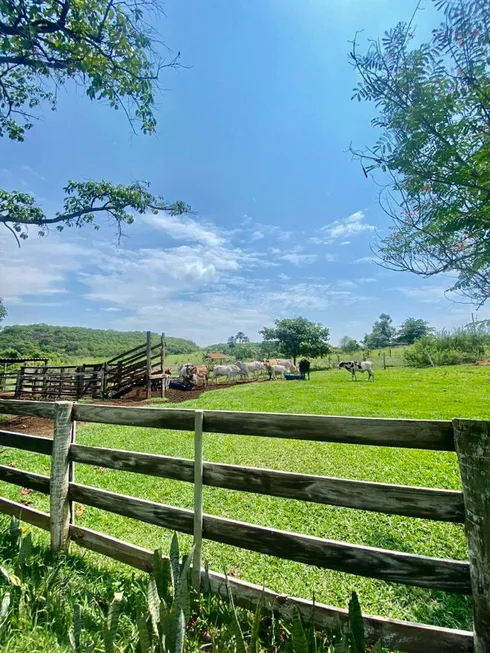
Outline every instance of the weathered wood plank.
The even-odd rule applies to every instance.
[[[474,645],[475,653],[489,653],[490,649],[490,422],[465,419],[453,420],[456,448],[461,475],[466,509],[465,529],[469,555],[472,591],[473,597]]]
[[[108,449],[75,444],[70,448],[70,456],[73,461],[98,466],[125,471],[190,482],[194,481],[194,464],[192,460],[188,459],[129,451]]]
[[[140,407],[135,408],[129,407],[120,407],[100,405],[80,405],[74,406],[74,417],[77,421],[149,427],[193,431],[194,425],[194,410],[152,408]]]
[[[0,513],[8,514],[33,525],[48,531],[50,530],[50,522],[48,514],[34,509],[13,501],[0,497]]]
[[[50,478],[47,476],[13,468],[9,466],[0,465],[0,480],[37,491],[44,494],[49,494],[50,490]]]
[[[391,648],[399,647],[407,653],[431,653],[435,651],[439,653],[473,653],[472,632],[436,627],[379,617],[364,615],[364,624],[367,642],[372,644],[381,639],[384,646]],[[347,610],[316,603],[314,609],[310,601],[278,594],[268,589],[228,576],[228,583],[237,605],[254,611],[260,600],[265,612],[273,612],[291,620],[295,608],[299,609],[305,621],[312,621],[318,629],[336,630],[347,622]],[[153,571],[153,552],[142,548],[85,528],[70,526],[70,538],[79,545],[144,571]],[[212,591],[227,598],[226,580],[224,575],[209,571],[208,577]],[[202,582],[205,573],[202,568],[201,573]]]
[[[363,615],[365,635],[367,644],[374,644],[380,640],[385,647],[404,651],[406,653],[473,653],[472,632],[431,626],[374,616]],[[231,589],[236,605],[254,611],[260,602],[265,611],[279,614],[287,620],[291,620],[297,608],[300,612],[305,622],[313,622],[318,629],[338,630],[348,622],[347,610],[317,603],[313,606],[311,602],[303,599],[278,594],[266,588],[238,579],[228,577],[228,585]],[[209,582],[213,593],[228,597],[228,593],[225,575],[209,572]]]
[[[203,521],[203,537],[215,541],[277,557],[334,570],[387,581],[466,594],[471,594],[468,562],[441,559],[356,545],[263,527],[226,519],[205,515]]]
[[[386,419],[375,418],[285,414],[277,413],[250,413],[231,411],[204,411],[204,432],[227,433],[319,441],[369,445],[454,451],[452,427],[450,421],[426,420]]]
[[[204,485],[324,504],[420,518],[462,523],[464,519],[464,506],[462,493],[457,491],[394,485],[341,479],[255,468],[205,462],[203,466],[203,481]],[[70,450],[71,459],[84,463],[110,468],[189,482],[193,482],[193,461],[187,459],[77,445]]]
[[[0,446],[9,447],[43,454],[47,455],[51,455],[52,451],[52,439],[38,436],[28,435],[22,433],[0,430]]]
[[[203,534],[204,538],[261,553],[334,570],[406,584],[467,594],[471,592],[468,563],[450,560],[445,560],[343,543],[249,524],[204,514],[203,519]],[[77,484],[70,484],[70,496],[73,500],[125,516],[185,533],[193,533],[193,512]]]
[[[70,503],[68,495],[69,485],[70,463],[68,455],[71,443],[73,402],[60,401],[55,403],[55,430],[53,442],[51,473],[50,508],[51,538],[51,549],[55,553],[68,547],[68,534],[70,522]]]
[[[193,533],[193,511],[165,505],[111,492],[88,486],[72,483],[69,490],[69,495],[72,500],[124,516],[148,523],[189,534]]]
[[[153,570],[153,554],[147,550],[112,537],[80,526],[70,525],[69,533],[70,539],[80,546],[109,557],[141,570],[149,572]]]
[[[343,507],[428,519],[462,523],[464,519],[464,505],[462,493],[457,491],[406,486],[343,479],[213,463],[204,463],[204,484],[217,487]]]
[[[43,417],[46,418],[54,418],[54,402],[39,402],[28,400],[20,400],[0,399],[0,414]]]
[[[414,420],[284,414],[278,413],[251,413],[235,411],[204,411],[203,432],[230,433],[241,435],[247,435],[357,444],[454,451],[453,432],[451,422],[439,420]],[[76,419],[80,421],[174,429],[192,431],[195,411],[189,409],[122,407],[91,405],[80,405],[75,408]]]

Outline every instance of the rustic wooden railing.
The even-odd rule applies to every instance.
[[[203,578],[200,555],[202,538],[315,566],[410,585],[472,595],[474,607],[474,632],[456,630],[369,616],[364,617],[367,639],[409,652],[489,653],[490,647],[490,422],[471,420],[442,421],[357,418],[303,415],[80,405],[69,402],[44,403],[29,401],[0,400],[0,413],[46,417],[54,420],[54,440],[0,430],[0,445],[52,456],[51,477],[0,465],[0,479],[50,495],[50,515],[0,497],[0,510],[50,531],[53,551],[66,548],[70,541],[143,570],[152,569],[152,552],[74,524],[72,502],[77,502],[194,536],[193,580],[198,584]],[[470,562],[442,559],[344,543],[245,523],[203,513],[203,485],[339,506],[426,519],[465,523]],[[463,492],[365,482],[206,462],[202,458],[202,433],[218,433],[433,450],[456,451],[461,470]],[[89,422],[195,431],[194,460],[75,444],[75,422]],[[186,510],[75,483],[72,470],[75,462],[194,483],[194,511]],[[345,610],[280,595],[237,579],[229,580],[238,605],[252,608],[262,597],[269,609],[290,617],[294,606],[320,627],[337,628],[346,620]],[[210,574],[212,590],[226,595],[224,577],[214,572]]]

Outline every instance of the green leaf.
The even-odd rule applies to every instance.
[[[348,609],[349,627],[351,643],[353,649],[353,653],[365,653],[365,645],[364,626],[361,609],[357,595],[355,592],[353,592],[349,603]]]
[[[148,583],[147,594],[147,601],[150,618],[153,631],[156,636],[158,633],[158,625],[160,621],[160,599],[154,576],[150,576]]]
[[[180,558],[179,549],[178,538],[176,533],[174,533],[171,542],[169,556],[170,561],[171,575],[174,596],[180,581]]]
[[[228,594],[229,604],[232,619],[231,624],[231,629],[235,639],[236,653],[248,653],[246,644],[242,630],[240,625],[236,608],[233,597],[233,594],[227,577],[229,576],[225,575]]]
[[[106,624],[104,624],[103,630],[105,653],[114,653],[114,645],[118,624],[119,618],[122,608],[122,600],[123,596],[122,593],[116,593],[109,607],[108,615]]]
[[[141,653],[151,653],[152,650],[151,637],[148,630],[147,618],[141,614],[137,620],[137,625],[139,637],[139,644]]]
[[[293,613],[293,617],[291,625],[291,635],[294,653],[309,653],[309,645],[302,621],[301,614],[298,608],[295,605]]]
[[[262,610],[264,593],[262,592],[261,596],[258,603],[255,613],[250,638],[249,649],[250,653],[259,653],[259,638],[260,628],[262,616]]]
[[[162,556],[161,550],[155,550],[153,558],[154,564],[153,569],[153,573],[160,598],[169,603],[171,599],[171,585],[172,581],[170,564],[170,560]]]

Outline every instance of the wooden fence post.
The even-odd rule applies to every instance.
[[[152,368],[151,363],[151,333],[149,330],[146,334],[147,338],[146,351],[146,399],[151,399],[151,372]]]
[[[54,553],[67,549],[70,520],[70,502],[68,497],[70,474],[69,452],[72,436],[72,416],[73,402],[65,401],[55,402],[54,427],[54,433],[51,468],[50,497],[50,515],[51,549]]]
[[[162,332],[161,337],[160,361],[161,374],[164,375],[165,355],[165,333]],[[161,397],[163,398],[165,395],[165,379],[162,375],[161,386]]]
[[[474,626],[474,653],[490,653],[490,422],[465,419],[454,419],[453,424],[456,450],[461,473],[465,510],[465,529],[469,556],[472,591]]]
[[[193,534],[193,541],[194,549],[192,567],[192,582],[193,586],[197,591],[200,587],[201,569],[202,539],[203,519],[203,414],[203,410],[195,410],[195,417],[194,456],[194,511]]]

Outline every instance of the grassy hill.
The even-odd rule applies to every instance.
[[[0,330],[0,355],[11,355],[30,356],[38,354],[45,355],[54,360],[59,360],[64,362],[83,361],[87,362],[105,360],[145,342],[146,338],[145,332],[135,331],[128,332],[78,327],[62,327],[43,324],[15,325],[6,327]],[[167,354],[190,354],[200,348],[193,342],[182,338],[166,337],[167,349]],[[160,338],[160,334],[152,334],[152,339],[156,345]]]

